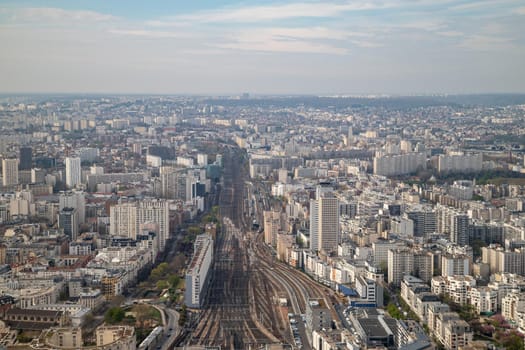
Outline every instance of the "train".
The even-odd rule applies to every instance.
[[[157,349],[160,344],[161,344],[163,335],[164,333],[164,328],[161,326],[157,326],[157,327],[153,329],[151,333],[141,342],[137,349],[140,350],[150,350]]]

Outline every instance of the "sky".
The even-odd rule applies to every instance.
[[[425,0],[279,1],[95,0],[78,1],[2,0],[0,4],[0,93],[124,93],[167,94],[237,94],[245,92],[253,94],[366,94],[503,93],[510,92],[525,93],[525,0]]]

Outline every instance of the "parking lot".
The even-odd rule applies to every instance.
[[[296,349],[300,349],[311,350],[311,345],[310,347],[309,341],[306,334],[306,329],[305,316],[300,314],[288,314],[289,320],[290,328],[294,337],[295,344],[294,345]]]

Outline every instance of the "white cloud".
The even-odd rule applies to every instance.
[[[250,37],[253,35],[259,35],[269,36],[277,38],[302,39],[317,39],[342,40],[351,37],[367,37],[372,35],[370,33],[346,31],[338,29],[332,29],[318,26],[316,27],[300,27],[296,28],[280,27],[260,28],[244,31],[242,35],[245,37]]]
[[[459,45],[460,47],[472,50],[481,51],[498,51],[512,48],[514,46],[510,38],[499,37],[486,35],[473,35],[466,38]]]
[[[514,8],[513,13],[521,15],[525,15],[525,7],[520,7],[515,9]]]
[[[19,8],[6,11],[13,22],[28,23],[26,22],[43,23],[50,22],[54,23],[69,22],[108,22],[117,20],[118,17],[111,15],[92,11],[82,10],[66,10],[58,8],[53,8],[43,7],[41,8]]]
[[[515,3],[518,1],[514,0],[487,0],[485,1],[479,1],[461,4],[449,7],[449,9],[455,11],[474,10],[483,9],[489,7],[500,7],[503,5],[511,3]]]
[[[109,33],[124,36],[129,36],[149,38],[156,38],[160,39],[171,38],[178,38],[189,37],[188,33],[183,33],[166,31],[162,31],[140,30],[141,29],[135,30],[129,30],[113,29],[108,30]]]
[[[373,34],[364,32],[352,31],[346,31],[339,29],[334,29],[323,27],[299,27],[295,28],[279,27],[271,27],[269,28],[252,28],[226,34],[221,42],[213,44],[214,47],[219,47],[229,49],[247,50],[252,51],[302,53],[315,53],[334,54],[339,55],[348,53],[347,45],[351,44],[362,47],[378,47],[378,43],[373,42]]]
[[[285,41],[269,39],[270,40],[260,40],[242,41],[219,44],[213,46],[224,49],[231,49],[247,51],[270,52],[293,53],[329,54],[343,55],[348,53],[347,49],[324,44],[305,41]]]
[[[464,33],[457,31],[437,31],[436,34],[447,37],[460,37],[464,35]]]
[[[396,1],[383,2],[373,1],[354,1],[346,3],[334,3],[324,2],[312,3],[308,2],[279,5],[256,6],[235,8],[226,8],[210,11],[205,11],[189,15],[183,15],[172,18],[175,22],[169,20],[165,21],[158,21],[153,24],[157,25],[164,25],[168,26],[181,21],[188,22],[203,22],[207,23],[220,22],[257,22],[309,17],[310,18],[333,17],[352,11],[374,10],[395,7],[400,4]]]

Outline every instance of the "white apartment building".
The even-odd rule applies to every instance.
[[[441,276],[465,275],[470,275],[469,263],[470,263],[468,256],[464,255],[456,254],[444,254],[441,258],[442,265],[441,272]]]
[[[473,196],[474,192],[474,185],[473,181],[466,180],[462,180],[460,181],[454,181],[453,185],[450,187],[448,193],[454,197],[461,200],[471,200]]]
[[[187,269],[185,278],[186,284],[185,299],[185,303],[188,307],[199,308],[202,304],[209,278],[208,272],[212,262],[213,254],[213,239],[208,234],[204,234],[197,236],[194,246],[194,255]]]
[[[404,275],[412,273],[414,264],[414,254],[411,249],[407,248],[397,248],[388,250],[388,282],[394,285],[399,286]]]
[[[423,153],[407,153],[405,154],[382,155],[374,157],[373,162],[373,170],[375,175],[391,176],[404,175],[414,173],[419,169],[426,169],[426,155]]]
[[[443,294],[447,295],[456,303],[462,305],[468,304],[470,300],[470,290],[476,286],[476,280],[471,276],[454,275],[456,276],[449,276],[445,277],[441,276],[436,276],[432,278],[431,284],[431,288],[432,292],[438,295]]]
[[[156,199],[145,199],[140,201],[120,203],[110,208],[110,235],[118,235],[136,239],[137,234],[142,232],[142,226],[148,224],[152,224],[158,228],[159,248],[162,252],[165,247],[165,243],[169,236],[169,208],[166,200]]]
[[[206,154],[197,154],[197,164],[200,166],[206,166],[208,163],[208,155]]]
[[[442,173],[451,172],[476,172],[482,169],[482,153],[475,153],[477,154],[441,155],[438,156],[438,172]]]
[[[85,200],[85,193],[81,191],[68,191],[64,192],[61,192],[59,196],[59,210],[66,208],[73,208],[77,209],[78,216],[78,220],[79,224],[85,223],[85,207],[86,209]]]
[[[81,183],[81,159],[77,157],[67,157],[65,160],[66,182],[66,187],[72,188]]]
[[[379,266],[383,265],[387,266],[388,262],[388,251],[391,249],[401,248],[405,247],[405,243],[399,241],[391,240],[381,240],[376,241],[372,243],[372,248],[374,261],[374,265]]]
[[[470,290],[470,304],[474,306],[479,314],[484,313],[496,312],[498,308],[498,292],[488,287],[475,287]]]

